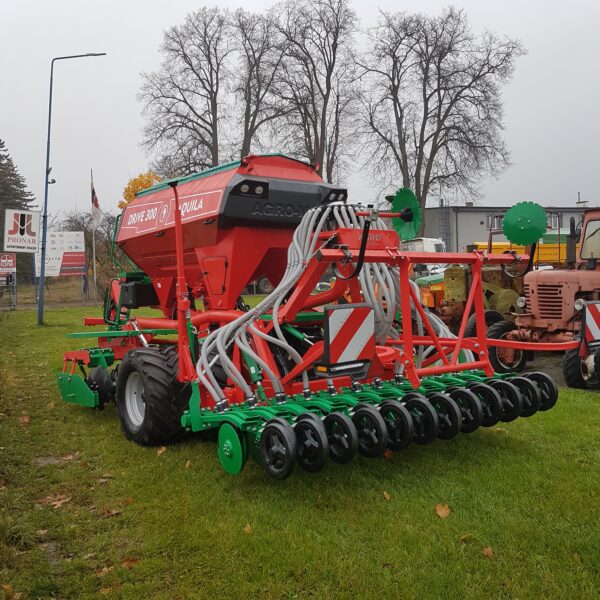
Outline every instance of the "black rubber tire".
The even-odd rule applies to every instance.
[[[505,320],[502,314],[496,311],[490,310],[485,310],[485,320],[486,328],[488,328],[495,323]],[[474,312],[469,318],[465,330],[465,337],[476,337],[476,316]]]
[[[388,444],[389,448],[395,451],[400,450],[408,446],[412,440],[414,433],[414,427],[411,415],[404,405],[395,400],[385,400],[379,406],[379,411],[386,424],[388,433]]]
[[[520,390],[522,397],[522,406],[521,417],[529,417],[536,413],[539,409],[541,404],[541,393],[539,388],[530,380],[525,377],[519,376],[507,379]]]
[[[267,473],[274,478],[280,480],[287,478],[293,470],[296,462],[297,451],[296,446],[296,438],[293,430],[288,422],[277,419],[272,419],[266,423],[261,434],[258,447],[260,462]]]
[[[352,420],[356,428],[358,436],[358,450],[364,457],[373,458],[380,456],[385,450],[388,444],[388,436],[386,424],[379,412],[371,405],[360,403],[354,409],[352,415]]]
[[[461,429],[462,425],[462,415],[460,409],[455,401],[449,396],[440,392],[430,392],[426,394],[429,401],[436,411],[438,415],[439,423],[439,427],[438,438],[446,440],[450,440],[457,436]]]
[[[581,358],[579,355],[579,349],[567,350],[563,357],[563,373],[565,381],[568,387],[580,389],[587,389],[588,385],[586,381],[583,377],[582,371]]]
[[[495,347],[489,346],[489,360],[495,372],[500,373],[521,372],[525,366],[527,361],[527,353],[521,350],[516,360],[510,365],[505,365],[499,358]],[[487,337],[491,339],[501,339],[505,337],[507,333],[517,328],[514,323],[507,321],[502,321],[493,324],[488,328]]]
[[[477,395],[482,405],[483,413],[481,424],[484,427],[490,427],[495,425],[501,420],[503,404],[501,397],[495,389],[488,385],[482,382],[469,382],[464,386]]]
[[[471,433],[478,429],[481,424],[483,417],[483,410],[481,402],[475,393],[468,389],[461,387],[447,389],[448,395],[455,401],[461,411],[462,419],[461,433]]]
[[[294,432],[296,436],[296,461],[298,465],[306,471],[315,473],[321,471],[326,464],[329,453],[329,447],[327,435],[324,424],[316,414],[312,413],[308,413],[299,416],[294,426]]]
[[[325,417],[324,422],[329,444],[329,455],[331,460],[339,464],[345,464],[349,463],[358,451],[358,434],[351,418],[346,414],[339,412],[332,412]]]
[[[555,381],[548,375],[542,372],[531,372],[524,375],[528,379],[529,379],[535,383],[539,389],[541,394],[541,402],[539,411],[546,411],[551,409],[556,404],[558,397],[558,387]]]
[[[89,388],[93,391],[98,391],[99,403],[98,409],[102,410],[105,405],[115,400],[115,388],[113,379],[110,372],[104,367],[97,366],[90,369],[85,381]]]
[[[508,381],[497,379],[491,379],[486,382],[500,394],[502,401],[502,415],[500,420],[503,422],[511,422],[517,419],[522,413],[523,400],[522,395],[518,387]]]
[[[117,411],[121,427],[127,438],[141,445],[153,445],[169,443],[181,438],[185,433],[180,421],[182,413],[188,406],[188,399],[177,394],[180,388],[174,384],[174,374],[164,353],[154,348],[141,348],[127,352],[119,367],[116,384],[116,395]],[[142,397],[145,405],[143,420],[139,426],[132,422],[127,410],[125,398],[125,390],[128,378],[134,372],[140,375],[143,387]]]
[[[416,392],[410,392],[401,399],[404,405],[409,412],[413,421],[414,432],[413,437],[413,442],[419,445],[426,445],[430,444],[438,437],[439,429],[439,419],[436,411],[425,396]]]

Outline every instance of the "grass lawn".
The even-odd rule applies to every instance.
[[[598,598],[600,591],[600,398],[599,394],[561,389],[558,405],[551,411],[426,447],[412,447],[387,459],[358,459],[346,466],[331,464],[315,476],[298,470],[287,481],[275,482],[251,461],[237,478],[227,475],[219,466],[214,443],[191,438],[158,454],[156,448],[141,448],[127,441],[120,432],[113,406],[99,412],[62,403],[54,382],[54,373],[62,367],[62,352],[78,345],[63,334],[81,329],[80,318],[91,309],[48,310],[46,327],[36,327],[34,310],[0,315],[0,582],[22,598],[466,598]],[[435,505],[448,503],[451,514],[443,519],[436,514]]]

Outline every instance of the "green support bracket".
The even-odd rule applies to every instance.
[[[64,401],[86,407],[95,408],[99,407],[99,397],[98,392],[91,390],[86,383],[81,375],[58,372],[56,377],[60,393]]]

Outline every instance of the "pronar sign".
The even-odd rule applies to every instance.
[[[5,216],[4,241],[4,251],[19,252],[37,252],[39,243],[40,219],[40,213],[17,209],[5,209]]]

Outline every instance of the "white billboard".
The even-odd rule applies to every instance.
[[[40,213],[18,209],[5,209],[4,247],[4,251],[11,252],[38,252],[40,229]]]
[[[47,231],[46,249],[45,276],[50,277],[57,276],[80,275],[85,274],[87,269],[85,250],[84,231]],[[41,252],[36,254],[36,274],[40,277],[41,257]]]

